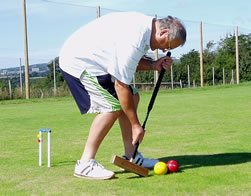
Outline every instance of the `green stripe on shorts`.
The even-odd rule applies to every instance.
[[[85,71],[84,70],[83,74],[95,87],[102,95],[105,100],[111,105],[112,109],[112,111],[115,111],[122,110],[122,108],[119,101],[114,97],[106,90],[99,84],[95,77],[91,76]]]

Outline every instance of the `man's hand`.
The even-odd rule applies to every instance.
[[[133,138],[132,143],[134,145],[136,145],[137,142],[141,143],[143,139],[145,132],[145,131],[142,127],[141,125],[134,125],[136,126],[132,126],[132,140]]]
[[[164,56],[166,57],[163,57],[154,62],[154,70],[161,71],[162,67],[167,71],[169,71],[171,68],[173,61],[174,60],[170,57],[168,56]]]

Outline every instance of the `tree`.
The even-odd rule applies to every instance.
[[[211,84],[211,86],[213,82],[212,81],[213,76],[212,71],[213,67],[215,67],[216,52],[213,49],[216,44],[212,41],[209,41],[206,46],[206,47],[203,52],[203,57],[204,73],[204,82],[207,84]]]
[[[243,81],[251,81],[251,34],[247,35],[241,35],[238,37],[239,41],[239,48],[240,62],[239,60],[240,66],[240,80]]]
[[[8,87],[6,82],[2,80],[0,80],[0,90],[4,90],[3,89]]]
[[[190,70],[190,81],[195,80],[198,84],[200,80],[200,60],[199,56],[200,56],[199,52],[193,49],[188,53],[183,55],[178,63],[174,63],[173,68],[174,81],[179,81],[181,80],[187,82],[188,80],[187,67],[189,64]],[[170,75],[170,72],[169,74],[166,75]]]
[[[236,69],[236,56],[235,39],[235,35],[226,35],[226,37],[219,42],[219,46],[217,50],[216,63],[216,73],[217,78],[222,78],[222,69],[225,68],[226,72],[226,80],[229,81],[231,80],[231,71]],[[240,80],[243,81],[250,81],[251,79],[251,34],[247,35],[239,35],[238,37],[239,43],[239,53],[240,73]],[[221,76],[218,75],[221,74]]]
[[[54,60],[50,61],[51,62],[47,65],[49,69],[50,70],[49,75],[47,79],[48,80],[47,83],[50,88],[52,88],[54,84],[54,73],[53,62],[55,59],[56,80],[57,86],[59,86],[63,85],[64,81],[64,79],[62,73],[60,72],[59,63],[59,57],[56,57]]]

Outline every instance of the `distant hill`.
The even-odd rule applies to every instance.
[[[34,68],[39,68],[40,71],[47,71],[49,70],[47,66],[47,63],[40,63],[42,64],[37,64],[29,65],[29,71],[30,71]],[[4,70],[11,71],[19,71],[20,67],[12,67],[14,68],[10,68],[0,69],[0,72]],[[24,66],[22,66],[22,71],[24,68]]]
[[[30,73],[34,72],[41,73],[48,72],[49,70],[47,66],[47,63],[42,63],[40,64],[34,64],[29,66],[29,71]],[[20,67],[16,67],[12,68],[0,69],[0,75],[14,75],[19,74],[20,70]],[[24,72],[24,66],[22,66],[22,72]]]

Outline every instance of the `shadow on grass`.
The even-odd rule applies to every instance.
[[[202,167],[212,166],[216,166],[231,165],[244,163],[249,162],[251,161],[251,153],[224,153],[220,154],[202,155],[189,155],[177,156],[163,157],[158,160],[166,162],[170,160],[175,160],[179,163],[180,169],[181,171],[187,169]]]
[[[76,162],[77,161],[72,161],[68,160],[70,161],[64,161],[52,163],[51,167],[56,167],[60,166],[71,165],[75,166]]]
[[[141,176],[133,173],[125,170],[126,171],[115,171],[116,176],[118,174],[125,174],[130,173],[133,175],[126,178],[128,179],[134,179],[145,178]],[[150,174],[146,177],[151,177],[154,176]],[[117,179],[119,179],[118,177]]]

